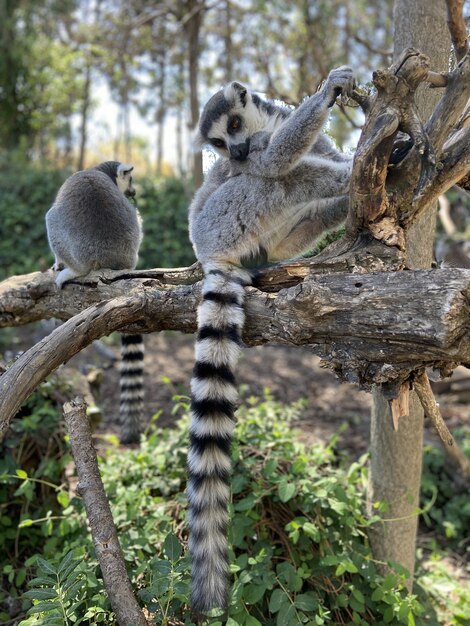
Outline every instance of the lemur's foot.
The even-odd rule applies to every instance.
[[[341,66],[333,70],[329,74],[325,84],[324,88],[331,97],[328,106],[331,107],[335,102],[337,97],[344,94],[345,95],[351,94],[355,84],[353,70],[348,66]]]
[[[78,274],[69,268],[65,268],[61,270],[56,278],[55,282],[59,289],[61,289],[66,282],[71,280],[80,276],[80,274]]]

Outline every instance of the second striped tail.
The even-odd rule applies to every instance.
[[[143,408],[143,370],[144,350],[143,337],[139,334],[121,334],[121,341],[120,397],[120,412],[121,432],[120,439],[121,443],[139,443],[142,430]]]

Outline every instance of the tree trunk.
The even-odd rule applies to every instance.
[[[375,526],[370,535],[374,556],[381,561],[394,561],[404,566],[411,573],[407,583],[408,589],[412,587],[415,557],[423,444],[423,410],[415,394],[411,394],[409,416],[400,420],[398,431],[394,431],[388,402],[378,386],[373,393],[374,403],[371,418],[371,455],[369,489],[369,511],[371,515],[378,513],[373,506],[374,502],[381,501],[388,503],[388,509],[381,514],[385,521]],[[432,70],[447,71],[450,40],[447,32],[445,0],[413,0],[396,0],[394,8],[394,58],[396,59],[404,48],[413,46],[430,57]],[[407,264],[411,269],[426,268],[431,266],[436,217],[436,210],[433,206],[424,212],[407,233],[406,242]],[[417,92],[416,102],[423,120],[428,119],[441,95],[440,90],[434,90],[421,86]]]
[[[90,61],[87,61],[86,65],[84,86],[83,93],[83,98],[81,110],[80,140],[80,148],[77,169],[82,170],[84,169],[87,138],[87,132],[88,114],[90,103],[91,75],[91,65]]]
[[[204,9],[204,0],[192,0],[187,3],[188,14],[183,19],[183,26],[188,44],[188,63],[190,95],[190,123],[191,131],[193,134],[198,124],[199,114],[198,83],[200,45],[199,39],[202,20],[202,13]],[[203,181],[202,155],[199,151],[198,153],[193,154],[193,182],[195,190],[201,186]]]
[[[225,0],[224,9],[224,14],[225,22],[223,28],[224,46],[225,60],[224,58],[225,80],[227,83],[233,80],[233,48],[232,37],[231,14],[231,0]]]
[[[164,135],[164,127],[165,113],[167,106],[165,95],[166,95],[166,56],[165,52],[161,52],[158,64],[159,78],[158,86],[159,102],[156,114],[157,131],[156,152],[156,172],[159,176],[162,174]]]

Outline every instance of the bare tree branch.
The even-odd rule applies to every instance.
[[[467,30],[463,14],[464,0],[446,0],[447,10],[447,22],[453,45],[457,61],[458,62],[468,53],[468,39]]]
[[[452,72],[448,73],[448,83],[445,91],[443,95],[426,126],[426,130],[433,145],[435,152],[439,153],[443,145],[455,127],[470,98],[470,55],[467,55]]]
[[[431,388],[427,374],[423,372],[414,380],[414,388],[419,398],[425,412],[431,421],[433,426],[440,438],[446,451],[464,478],[470,478],[470,461],[455,442],[443,419]]]
[[[368,51],[386,57],[389,61],[393,54],[393,50],[389,49],[390,50],[375,47],[371,45],[369,40],[360,36],[358,33],[354,34],[354,39],[359,43],[365,47]]]
[[[444,144],[441,162],[441,167],[434,176],[430,180],[423,193],[419,195],[415,202],[414,208],[417,214],[421,212],[435,199],[444,193],[456,183],[465,188],[465,180],[468,176],[470,172],[470,126],[465,128],[453,135],[450,141]]]
[[[112,515],[101,478],[85,404],[82,398],[78,397],[64,405],[64,416],[78,477],[77,494],[82,497],[89,522],[96,553],[102,573],[105,587],[119,626],[127,626],[131,624],[138,626],[149,626],[135,598],[127,572]]]

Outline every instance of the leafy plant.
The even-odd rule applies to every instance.
[[[45,214],[50,207],[60,186],[67,176],[67,172],[42,165],[40,166],[25,161],[12,159],[0,153],[0,166],[2,173],[0,184],[0,213],[2,217],[2,236],[0,240],[0,280],[12,275],[35,271],[44,270],[52,265],[53,257],[48,248],[45,224]]]
[[[195,262],[195,257],[189,240],[187,224],[187,213],[190,197],[180,180],[169,177],[155,181],[148,179],[139,179],[137,187],[137,205],[143,218],[144,236],[139,255],[139,268],[187,266]]]
[[[288,423],[301,411],[301,403],[285,406],[275,402],[268,395],[261,401],[249,397],[240,408],[236,442],[233,451],[234,467],[231,536],[231,565],[234,581],[227,622],[228,626],[288,626],[332,624],[425,625],[452,623],[438,620],[430,600],[437,599],[427,592],[418,596],[407,593],[403,585],[406,572],[398,566],[385,577],[379,576],[367,539],[368,521],[363,513],[364,491],[367,475],[365,457],[347,467],[336,458],[333,445],[306,447],[297,441]],[[150,432],[139,450],[109,450],[101,462],[102,472],[126,560],[140,599],[150,613],[155,624],[192,625],[187,605],[189,597],[190,565],[184,548],[186,543],[185,524],[186,498],[184,490],[186,476],[187,418],[185,414],[176,429]],[[109,612],[90,538],[84,534],[85,515],[80,503],[76,501],[76,508],[67,510],[67,526],[63,526],[63,543],[55,549],[63,556],[72,546],[84,556],[84,566],[89,575],[85,596],[74,612],[74,620],[85,620],[94,610],[96,618]],[[186,413],[188,400],[179,396],[176,407]],[[213,626],[222,626],[222,618],[215,615],[206,621]]]
[[[34,624],[38,626],[65,626],[78,625],[86,619],[86,614],[77,619],[76,612],[84,602],[86,593],[85,589],[86,581],[80,560],[74,558],[73,552],[69,551],[57,566],[46,560],[37,557],[37,565],[38,577],[30,581],[29,585],[33,589],[24,593],[23,597],[31,600],[34,604],[29,610],[30,618],[22,622],[23,626]],[[36,617],[40,614],[41,618]]]
[[[459,481],[447,464],[445,452],[439,447],[426,446],[424,459],[421,496],[423,500],[430,498],[431,494],[436,493],[436,504],[422,517],[427,528],[432,529],[434,533],[438,533],[449,547],[462,554],[469,549],[468,540],[468,535],[470,527],[470,501],[468,497],[468,484],[464,481]],[[464,453],[470,458],[470,430],[460,429],[454,433]]]

